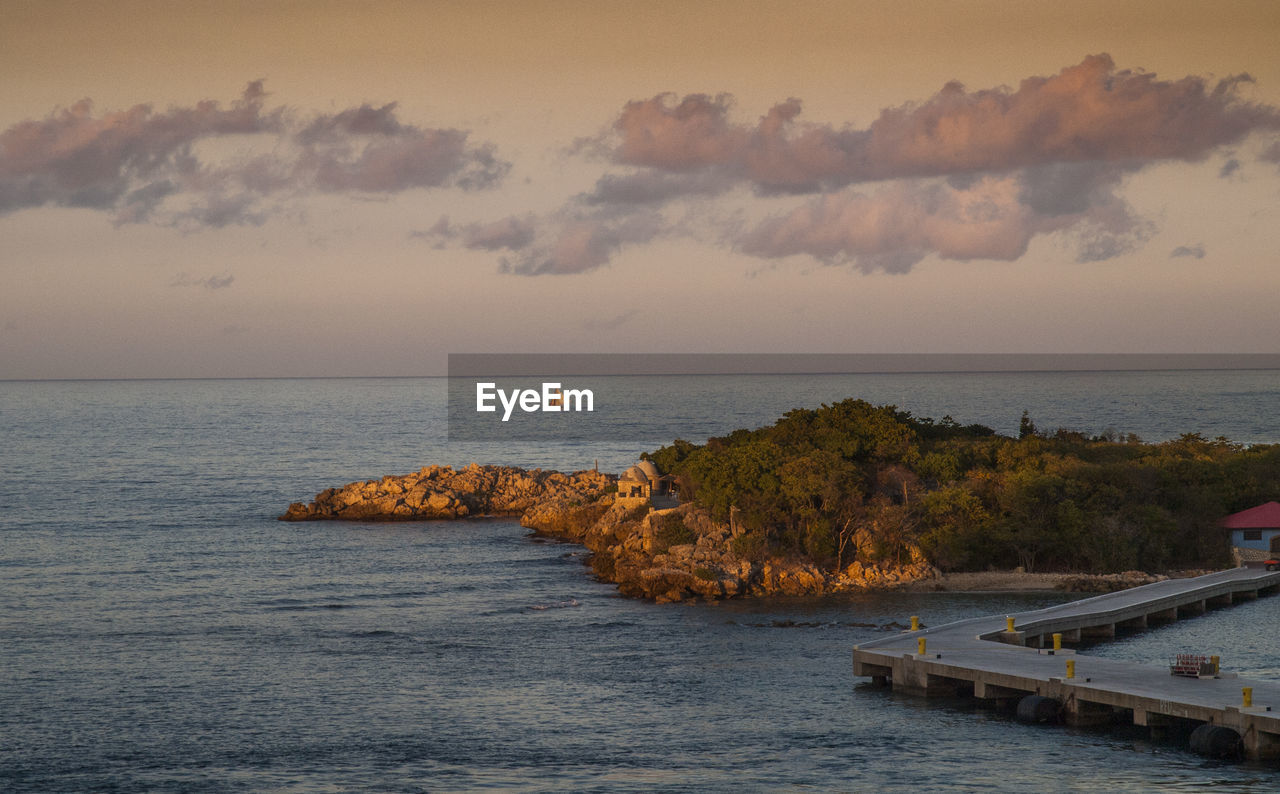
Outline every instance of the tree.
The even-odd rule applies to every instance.
[[[731,433],[699,446],[679,439],[649,456],[664,472],[674,475],[682,492],[725,521],[735,509],[739,546],[754,559],[785,554],[807,557],[817,565],[843,567],[855,542],[879,558],[900,562],[919,546],[933,563],[947,570],[1021,564],[1024,568],[1098,571],[1217,564],[1227,551],[1215,524],[1221,516],[1280,496],[1280,446],[1244,446],[1191,433],[1158,445],[1113,432],[1094,437],[1067,430],[1042,434],[1024,410],[1017,439],[994,434],[988,427],[912,417],[908,412],[851,399],[813,409],[790,410],[774,425]]]
[[[1028,411],[1024,410],[1021,417],[1019,428],[1019,440],[1038,435],[1036,426],[1030,417]]]

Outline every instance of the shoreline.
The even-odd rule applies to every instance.
[[[1001,571],[943,573],[936,578],[914,582],[901,586],[900,590],[908,592],[1014,592],[1018,591],[1039,592],[1063,591],[1066,582],[1083,576],[1078,574],[1048,573],[1031,573],[1005,570]]]
[[[1138,571],[1108,574],[1029,572],[1013,570],[943,573],[934,578],[915,581],[901,585],[897,589],[903,592],[947,592],[970,593],[999,592],[1108,592],[1172,578],[1187,578],[1204,574],[1207,570],[1175,571],[1157,575]]]
[[[814,595],[851,590],[890,589],[912,581],[934,578],[936,571],[914,548],[908,560],[890,564],[868,555],[875,541],[863,527],[850,537],[849,563],[835,570],[809,560],[777,557],[742,548],[743,529],[716,519],[692,502],[657,509],[647,496],[618,496],[619,477],[594,470],[570,473],[506,466],[483,466],[475,463],[458,470],[448,466],[427,466],[414,473],[353,482],[319,492],[311,502],[292,502],[279,521],[419,521],[514,517],[533,533],[576,543],[591,552],[585,561],[599,580],[615,584],[622,595],[671,602],[700,598],[708,600],[763,595]]]
[[[659,602],[778,595],[818,595],[856,590],[920,592],[1112,592],[1167,579],[1172,576],[1133,570],[1112,574],[1036,573],[1019,570],[945,573],[932,566],[914,546],[908,559],[891,564],[875,556],[875,537],[863,526],[849,536],[848,564],[831,569],[808,559],[763,555],[742,549],[742,528],[717,520],[693,502],[658,509],[646,498],[618,496],[618,477],[597,471],[564,472],[473,464],[457,470],[447,466],[427,466],[411,474],[355,482],[321,491],[310,503],[294,502],[278,519],[282,521],[342,520],[347,521],[515,520],[534,533],[575,543],[592,552],[585,560],[599,580],[615,584],[622,595],[652,599]],[[1174,572],[1172,578],[1196,574]]]

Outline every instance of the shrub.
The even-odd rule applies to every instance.
[[[683,516],[669,513],[658,516],[654,519],[655,531],[655,544],[659,552],[663,552],[673,546],[688,544],[696,541],[696,536],[690,528],[685,524]]]
[[[753,562],[762,562],[766,556],[767,544],[763,535],[753,532],[747,532],[734,539],[732,545],[734,553],[742,559]]]
[[[650,511],[650,506],[647,504],[641,504],[626,511],[622,518],[623,522],[634,522],[642,520]]]

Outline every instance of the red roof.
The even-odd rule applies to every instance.
[[[1273,501],[1248,509],[1228,516],[1219,522],[1223,528],[1234,529],[1280,528],[1280,503]]]

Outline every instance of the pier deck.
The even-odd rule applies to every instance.
[[[894,689],[923,695],[970,693],[983,700],[1011,700],[1037,694],[1060,703],[1064,719],[1071,724],[1101,724],[1129,718],[1137,725],[1160,727],[1181,720],[1228,727],[1240,735],[1246,757],[1257,759],[1280,759],[1280,681],[1249,681],[1225,674],[1215,678],[1191,678],[1171,675],[1168,664],[1148,665],[1077,654],[1073,649],[1047,650],[1056,632],[1067,642],[1114,636],[1118,627],[1140,628],[1280,591],[1280,573],[1254,568],[1239,568],[1190,579],[1168,580],[1035,611],[971,619],[900,634],[854,647],[854,674],[893,684]],[[1252,704],[1245,706],[1242,689],[1252,688]],[[1067,677],[1067,660],[1074,663],[1074,677]],[[925,639],[925,652],[920,654],[918,640]],[[1015,630],[1007,631],[1010,616]]]

